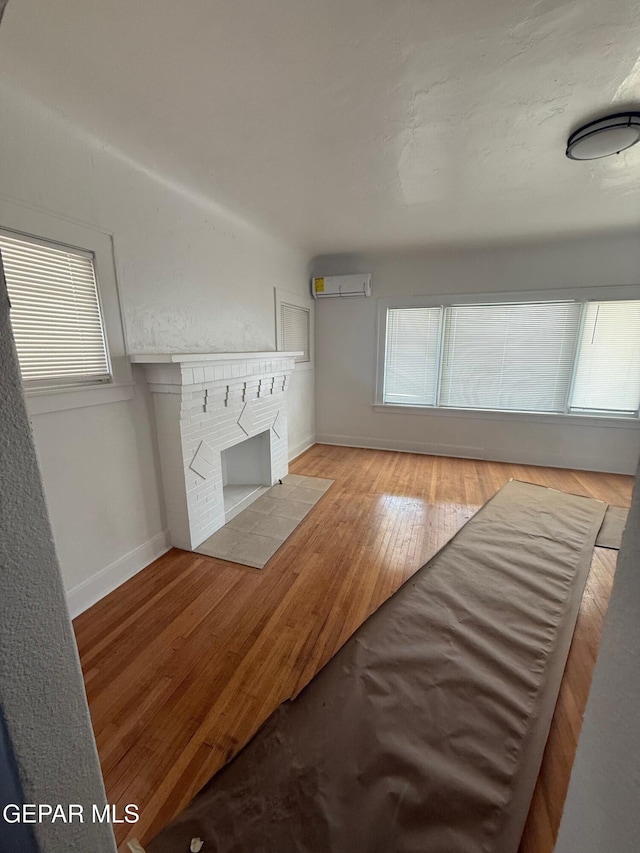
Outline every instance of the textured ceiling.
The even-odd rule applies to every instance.
[[[563,157],[567,132],[599,111],[640,104],[640,5],[629,0],[537,0],[233,0],[55,0],[11,0],[0,35],[0,73],[18,87],[64,114],[68,119],[150,169],[231,208],[312,253],[383,247],[489,242],[627,227],[640,225],[640,146],[620,156],[589,164],[572,162]]]

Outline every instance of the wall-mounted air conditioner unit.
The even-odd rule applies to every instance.
[[[371,274],[352,274],[352,275],[317,277],[312,279],[312,291],[313,297],[317,299],[335,297],[341,298],[352,297],[367,297],[371,296]]]

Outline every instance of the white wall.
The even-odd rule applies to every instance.
[[[321,442],[386,448],[538,464],[633,473],[640,449],[639,425],[620,424],[609,428],[562,419],[553,424],[538,418],[500,414],[483,417],[477,413],[470,416],[449,412],[405,413],[374,412],[376,351],[376,298],[402,295],[474,293],[633,284],[640,284],[640,241],[635,234],[501,248],[329,256],[315,258],[312,265],[314,275],[366,272],[373,273],[373,298],[319,301],[316,308],[317,440]]]
[[[602,853],[609,850],[618,853],[636,853],[640,845],[640,773],[638,761],[638,749],[640,742],[640,573],[637,566],[640,553],[640,472],[639,468],[630,513],[618,559],[615,578],[572,774],[555,853]]]
[[[3,132],[0,136],[0,191],[6,198],[113,233],[122,306],[129,352],[268,350],[275,349],[274,287],[308,294],[307,258],[212,202],[132,161],[74,127],[14,87],[0,86]],[[76,612],[165,548],[163,513],[150,405],[141,376],[135,372],[136,388],[134,400],[34,416],[33,428],[66,589],[72,591],[72,609]],[[297,454],[314,440],[313,370],[293,375],[290,390],[290,453]]]

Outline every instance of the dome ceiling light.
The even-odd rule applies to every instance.
[[[613,114],[586,124],[578,129],[570,135],[567,143],[566,156],[574,160],[593,160],[620,153],[634,145],[640,140],[640,112],[626,112]]]

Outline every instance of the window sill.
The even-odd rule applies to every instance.
[[[133,383],[121,383],[98,386],[82,386],[70,388],[57,388],[53,389],[25,391],[26,404],[29,415],[36,415],[60,411],[131,400],[134,394],[134,388]]]
[[[572,424],[578,426],[623,428],[630,429],[640,429],[640,420],[636,417],[618,417],[595,415],[584,415],[557,413],[542,413],[506,412],[491,410],[465,409],[419,406],[408,406],[374,403],[371,408],[377,413],[446,417],[504,421],[516,421],[532,423],[552,423],[566,425]]]

